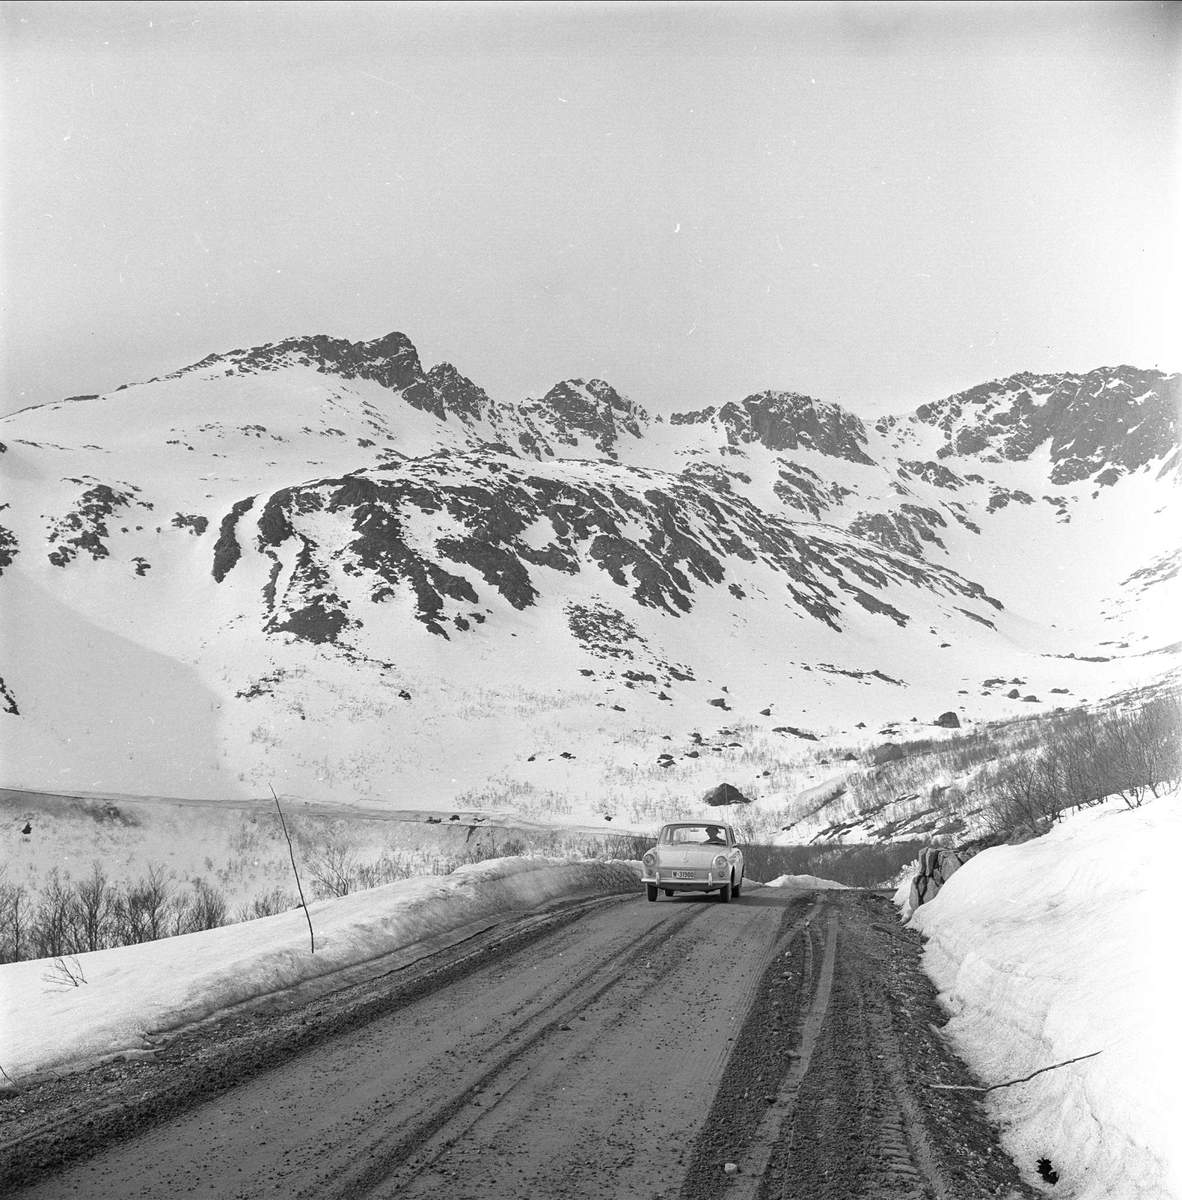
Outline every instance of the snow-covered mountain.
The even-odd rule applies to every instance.
[[[499,404],[447,362],[426,370],[405,335],[357,343],[317,335],[212,356],[163,378],[24,411],[0,420],[5,497],[0,517],[2,783],[12,786],[223,798],[279,791],[334,802],[448,804],[460,795],[522,800],[626,783],[627,747],[731,724],[768,737],[959,711],[966,717],[1002,716],[1033,705],[1097,698],[1176,668],[1179,537],[1177,501],[1179,376],[1118,366],[1079,375],[1015,375],[869,425],[836,405],[778,390],[656,418],[601,380],[562,380],[541,397]]]

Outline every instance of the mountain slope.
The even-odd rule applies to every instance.
[[[553,797],[603,789],[629,747],[739,719],[755,730],[843,727],[959,709],[966,718],[1014,711],[1001,681],[1021,680],[1023,695],[1096,697],[1170,670],[1176,661],[1178,377],[1120,367],[1077,376],[1015,376],[874,424],[799,393],[769,391],[661,420],[598,380],[568,380],[517,406],[497,402],[448,363],[424,369],[410,340],[397,332],[365,344],[318,336],[216,355],[161,379],[25,411],[0,421],[6,496],[0,515],[0,601],[9,633],[0,652],[4,782],[15,785],[216,797],[259,793],[271,782],[294,795],[341,801],[395,797],[408,787],[438,805],[508,777]]]

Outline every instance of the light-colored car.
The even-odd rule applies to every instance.
[[[648,901],[655,901],[662,889],[668,897],[680,892],[716,892],[723,904],[740,895],[744,874],[744,857],[730,825],[705,821],[685,821],[666,824],[661,828],[656,845],[644,854],[642,860],[642,881],[646,886]]]

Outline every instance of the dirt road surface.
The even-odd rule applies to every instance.
[[[290,996],[169,1037],[150,1060],[116,1063],[28,1089],[0,1100],[0,1192],[29,1198],[107,1200],[193,1196],[246,1200],[267,1196],[346,1200],[418,1197],[442,1200],[696,1200],[723,1195],[750,1200],[909,1200],[1031,1196],[969,1092],[934,1089],[930,1085],[976,1083],[945,1046],[933,990],[918,966],[918,938],[900,926],[890,902],[875,893],[753,888],[727,905],[705,897],[613,897],[520,917],[420,962],[317,998]]]

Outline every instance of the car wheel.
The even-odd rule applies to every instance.
[[[646,886],[647,897],[648,901],[653,902],[657,901],[658,891],[656,885],[650,884]]]
[[[735,899],[740,897],[742,882],[743,882],[741,875],[739,882],[733,885],[732,894]]]
[[[668,897],[673,897],[674,893],[673,889],[665,889],[665,895]]]
[[[721,903],[728,903],[731,897],[732,888],[729,879],[718,892],[718,898]]]

